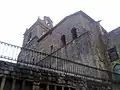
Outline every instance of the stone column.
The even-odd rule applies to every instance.
[[[57,86],[55,84],[54,86],[54,90],[57,90]]]
[[[32,90],[36,90],[36,86],[33,84]]]
[[[24,90],[25,86],[25,80],[23,80],[22,85],[22,89],[20,90]]]
[[[47,84],[46,90],[49,90],[49,84]]]
[[[17,80],[13,79],[12,84],[12,89],[10,90],[15,90],[15,87],[16,81]]]
[[[33,83],[33,90],[40,90],[40,83]]]
[[[3,90],[5,85],[6,79],[6,77],[3,77],[2,80],[0,88],[0,90]]]
[[[70,86],[69,89],[70,90],[71,90]]]
[[[62,85],[62,90],[64,90],[64,87]]]

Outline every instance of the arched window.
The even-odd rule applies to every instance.
[[[66,43],[66,39],[65,35],[62,35],[61,38],[62,44],[65,45]]]
[[[117,52],[116,47],[112,47],[114,48],[110,48],[108,51],[108,54],[111,60],[111,61],[115,61],[119,59],[118,53]]]
[[[77,38],[77,34],[75,26],[73,29],[72,27],[71,34],[72,32],[72,37],[73,39]]]

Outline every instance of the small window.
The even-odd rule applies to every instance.
[[[33,63],[35,60],[35,58],[33,58]]]
[[[30,41],[32,36],[32,33],[30,32],[28,37],[28,41]]]
[[[50,50],[52,53],[53,49],[53,45],[50,46]]]
[[[108,50],[108,54],[111,60],[111,61],[115,61],[115,60],[119,59],[119,57],[117,53],[116,47],[114,47]]]
[[[61,38],[62,44],[65,45],[66,43],[66,39],[65,35],[62,35]]]
[[[72,27],[71,34],[72,32],[72,37],[73,39],[77,38],[77,34],[75,26],[73,29]]]

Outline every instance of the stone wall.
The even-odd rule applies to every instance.
[[[67,17],[68,18],[61,22],[57,27],[53,28],[54,30],[50,33],[38,43],[37,47],[39,51],[44,52],[49,54],[52,53],[54,53],[53,55],[55,55],[64,58],[79,62],[84,64],[92,66],[103,69],[108,69],[109,60],[108,59],[106,51],[107,51],[107,47],[103,41],[102,39],[103,35],[107,33],[103,28],[101,29],[99,24],[97,22],[93,21],[90,20],[82,15],[83,14],[78,13]],[[72,39],[72,35],[71,30],[74,26],[76,29],[78,38],[75,40]],[[66,36],[66,41],[67,45],[63,46],[62,47],[61,36],[64,35]],[[51,51],[51,46],[53,46],[53,48],[52,52]],[[83,34],[87,32],[89,33],[85,34]]]
[[[0,61],[0,90],[84,90],[93,89],[95,88],[97,90],[105,88],[103,89],[105,89],[112,85],[111,83],[107,81],[98,80],[94,78],[94,79],[87,78],[86,75],[84,78],[83,76],[81,77],[71,75],[64,73],[54,71],[46,70],[38,68],[35,68],[29,65],[30,66],[28,66],[21,64],[12,63],[8,62]],[[119,86],[116,87],[117,84],[112,84],[113,85],[112,88],[116,88],[113,90],[119,90]]]
[[[91,90],[95,89],[96,90],[100,90],[105,89],[105,90],[109,89],[114,90],[119,90],[120,88],[119,84],[112,82],[106,79],[101,79],[93,78],[91,80],[89,76],[85,76],[79,75],[81,76],[76,75],[72,75],[65,72],[64,73],[53,70],[49,70],[42,68],[34,67],[31,65],[25,65],[21,64],[13,63],[8,62],[0,61],[0,90],[87,90],[91,89]],[[91,74],[93,74],[92,72]]]
[[[116,64],[120,64],[120,27],[119,27],[117,28],[116,29],[111,31],[110,33],[109,31],[109,35],[113,45],[113,48],[115,46],[116,51],[117,49],[118,59],[113,61],[111,59],[112,66],[112,70],[113,72]],[[118,69],[118,72],[116,73],[120,73]]]
[[[42,90],[40,89],[44,90],[64,90],[65,86],[66,88],[70,88],[74,90],[76,89],[76,87],[77,83],[72,81],[70,81],[65,78],[66,76],[66,75],[54,72],[49,70],[50,71],[46,70],[37,68],[33,68],[32,66],[28,66],[21,64],[12,63],[8,62],[0,61],[0,90]],[[54,87],[53,89],[51,89],[51,84]],[[59,87],[62,89],[57,89]],[[55,89],[54,89],[55,87],[57,88]],[[75,77],[70,77],[73,78]],[[48,86],[48,89],[47,88]]]
[[[120,37],[120,28],[118,28],[114,30],[110,32],[109,31],[110,38],[114,46],[116,46],[117,51],[120,58],[120,41],[119,43]]]
[[[28,29],[27,28],[24,34],[23,48],[26,44],[27,46],[31,40],[36,37],[41,38],[41,36],[42,36],[52,28],[53,26],[52,22],[50,18],[45,16],[43,20],[42,20],[38,18],[36,22]],[[31,33],[31,37],[30,35]]]

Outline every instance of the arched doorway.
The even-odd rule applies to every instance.
[[[116,82],[120,82],[120,64],[117,64],[115,65],[113,70],[115,74],[114,73],[114,78]]]

